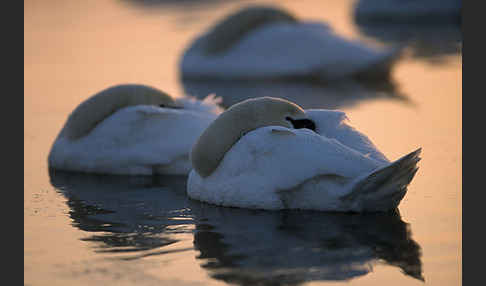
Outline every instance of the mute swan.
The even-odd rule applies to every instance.
[[[415,1],[393,0],[360,0],[355,4],[354,15],[358,22],[377,22],[383,24],[397,23],[418,24],[443,23],[451,22],[458,23],[461,21],[462,0],[435,0]]]
[[[132,175],[173,174],[187,174],[192,167],[188,157],[192,146],[202,132],[217,116],[222,110],[218,105],[218,99],[211,95],[200,101],[193,98],[185,97],[175,99],[160,90],[148,86],[128,84],[110,87],[96,94],[80,104],[69,116],[53,145],[48,156],[49,168],[90,173],[123,174]]]
[[[270,7],[255,6],[237,11],[216,25],[206,33],[195,39],[183,54],[180,62],[182,78],[195,79],[265,79],[294,78],[315,79],[325,81],[351,77],[382,80],[388,78],[392,65],[400,54],[401,48],[394,48],[384,51],[373,49],[358,41],[346,39],[334,33],[327,24],[320,22],[301,21],[285,11]]]
[[[246,208],[271,209],[306,209],[328,211],[386,211],[396,208],[406,192],[408,185],[416,173],[421,148],[393,162],[389,161],[373,144],[367,137],[349,125],[343,112],[327,110],[303,110],[300,106],[280,98],[263,97],[244,101],[234,105],[218,116],[201,135],[192,149],[191,154],[193,169],[189,174],[187,191],[190,198],[214,204]]]

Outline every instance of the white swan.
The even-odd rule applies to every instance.
[[[438,64],[448,62],[442,57],[461,54],[463,38],[461,28],[461,0],[434,0],[414,1],[392,0],[362,0],[355,3],[354,16],[354,21],[360,33],[386,45],[407,45],[407,55],[424,60],[429,60],[434,64]]]
[[[222,110],[218,105],[218,99],[211,95],[201,101],[188,97],[174,99],[162,91],[148,86],[127,84],[108,88],[82,102],[70,115],[55,141],[48,156],[49,168],[92,173],[120,174],[135,175],[170,174],[187,174],[192,167],[188,156],[192,146],[202,132],[217,116]]]
[[[417,165],[421,148],[393,162],[389,161],[373,144],[367,137],[349,125],[343,112],[327,110],[304,110],[297,105],[286,100],[268,97],[262,97],[241,102],[231,107],[220,115],[202,134],[191,151],[191,158],[194,169],[189,174],[187,190],[189,196],[194,199],[218,205],[262,209],[306,209],[326,211],[383,211],[396,208],[406,192],[408,185],[418,169]]]
[[[181,60],[181,74],[183,78],[200,79],[264,79],[287,78],[307,78],[321,80],[331,80],[349,77],[353,77],[369,79],[387,79],[392,65],[400,54],[401,48],[395,48],[382,51],[371,48],[358,41],[346,39],[334,33],[327,24],[320,22],[303,22],[284,11],[269,7],[256,6],[243,9],[231,15],[194,41],[184,53]]]

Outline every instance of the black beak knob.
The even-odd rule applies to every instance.
[[[306,128],[311,130],[315,132],[316,131],[316,127],[314,122],[312,120],[308,119],[299,119],[295,120],[289,117],[286,117],[286,120],[290,121],[294,128],[297,129]]]

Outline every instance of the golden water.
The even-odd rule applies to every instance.
[[[183,50],[192,38],[228,12],[247,3],[274,3],[293,11],[298,17],[327,21],[342,35],[376,44],[380,41],[361,33],[351,18],[352,1],[206,1],[197,5],[179,4],[175,1],[153,6],[136,3],[144,1],[56,0],[41,1],[24,0],[24,278],[27,285],[225,285],[227,280],[214,277],[214,269],[202,266],[215,258],[200,257],[204,249],[197,235],[203,225],[195,221],[203,216],[194,213],[198,206],[193,205],[192,214],[167,216],[170,223],[166,230],[154,233],[150,238],[160,242],[168,239],[174,243],[131,252],[102,251],[114,246],[102,240],[95,241],[93,237],[119,237],[116,231],[102,231],[113,226],[98,223],[99,230],[87,229],[90,223],[79,219],[102,220],[103,216],[80,214],[75,203],[90,199],[69,197],[61,192],[51,181],[47,167],[47,155],[51,145],[70,111],[86,98],[109,86],[122,83],[140,83],[154,86],[176,96],[184,95],[186,88],[179,80],[178,61]],[[411,238],[420,246],[422,273],[427,285],[460,285],[462,278],[462,57],[460,52],[434,53],[434,49],[420,53],[424,45],[408,51],[405,57],[398,62],[393,72],[394,81],[406,100],[399,100],[383,96],[372,96],[350,102],[334,100],[332,105],[346,112],[353,125],[368,135],[383,153],[393,160],[420,147],[424,148],[420,168],[399,208],[403,222],[410,223]],[[397,266],[376,259],[371,261],[373,271],[347,281],[352,285],[422,285],[421,281],[403,273]],[[342,283],[337,281],[304,277],[295,284],[316,285]],[[136,218],[125,217],[123,206],[118,205],[120,218],[111,220],[127,223]],[[102,203],[111,203],[116,195],[106,199],[94,198]],[[78,186],[74,179],[70,179],[64,184]],[[214,220],[222,219],[217,214],[207,215]],[[229,236],[233,233],[223,228],[220,232]],[[174,209],[185,214],[187,208]],[[263,218],[270,218],[276,215],[263,214]],[[218,252],[218,246],[213,246],[212,250]],[[312,271],[309,267],[298,271]],[[323,97],[321,105],[327,105]],[[247,224],[249,234],[252,226]]]

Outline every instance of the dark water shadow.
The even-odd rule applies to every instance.
[[[367,274],[372,271],[373,265],[379,263],[398,267],[406,275],[423,281],[421,257],[421,248],[411,237],[410,225],[402,221],[398,212],[383,214],[353,214],[294,211],[271,212],[212,207],[194,211],[202,222],[197,224],[193,242],[201,254],[196,258],[203,260],[202,267],[206,268],[212,277],[231,283],[242,285],[297,285],[304,282],[319,280],[340,281],[356,278]]]
[[[398,212],[373,214],[352,214],[303,211],[264,211],[219,207],[188,199],[186,195],[186,176],[131,177],[107,175],[92,175],[49,170],[51,183],[67,199],[73,226],[93,234],[84,240],[94,242],[95,251],[106,253],[125,253],[121,259],[128,260],[140,259],[188,249],[168,249],[163,248],[179,240],[173,234],[180,233],[193,233],[194,248],[201,253],[195,258],[201,260],[201,266],[212,278],[241,285],[297,285],[307,281],[322,280],[342,281],[360,277],[372,271],[374,265],[381,264],[396,266],[407,276],[423,280],[420,246],[413,240],[409,224],[402,221]]]
[[[433,14],[434,8],[430,7],[430,12],[422,15],[408,15],[408,13],[388,15],[361,16],[357,11],[359,6],[372,5],[376,4],[372,1],[361,0],[356,2],[353,12],[353,19],[360,33],[367,37],[374,39],[386,45],[395,46],[408,46],[412,57],[428,61],[433,64],[442,64],[447,62],[446,56],[462,55],[461,6],[461,1],[449,1],[445,4],[449,9],[436,8],[437,14]],[[431,1],[430,5],[442,5],[439,1]]]
[[[306,109],[312,108],[335,109],[357,105],[361,101],[381,99],[387,99],[405,104],[414,105],[412,101],[404,93],[399,90],[398,84],[393,81],[382,82],[364,83],[353,80],[348,80],[338,81],[331,83],[317,83],[306,81],[287,81],[227,80],[197,80],[181,79],[185,94],[203,98],[209,94],[213,93],[223,98],[222,105],[226,108],[245,99],[266,96],[278,97],[286,99],[296,103]]]
[[[220,8],[236,2],[243,2],[247,0],[234,0],[230,1],[220,0],[115,0],[119,4],[131,9],[141,12],[141,16],[143,17],[149,14],[162,16],[168,20],[171,25],[171,28],[175,31],[186,31],[194,29],[195,25],[201,24],[206,26],[208,19],[208,13],[210,13],[216,8]]]
[[[175,9],[209,9],[214,7],[220,5],[228,4],[229,1],[225,0],[115,0],[122,3],[126,3],[132,5],[136,7],[147,9],[162,9],[166,8]],[[230,2],[240,2],[245,0],[233,0]]]
[[[96,252],[123,252],[128,253],[155,249],[169,245],[178,241],[173,238],[173,234],[184,232],[191,233],[187,226],[193,224],[185,191],[185,185],[187,178],[183,176],[160,176],[156,177],[144,176],[124,176],[87,174],[60,171],[49,169],[50,183],[63,195],[67,198],[67,204],[70,208],[69,215],[72,220],[72,226],[93,234],[83,240],[96,242]]]
[[[462,55],[462,34],[461,29],[458,25],[449,23],[441,24],[418,25],[416,24],[403,24],[397,23],[382,25],[384,24],[357,23],[359,31],[364,35],[372,38],[388,45],[407,45],[413,57],[427,61],[433,64],[442,64],[447,62],[445,57],[449,56]]]

